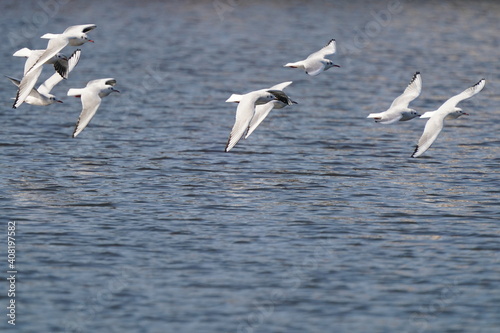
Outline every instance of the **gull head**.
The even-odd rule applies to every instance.
[[[60,100],[55,97],[54,95],[50,94],[48,96],[47,94],[50,104],[57,103],[62,103],[64,102]]]
[[[276,100],[281,102],[287,105],[297,104],[297,102],[292,101],[283,91],[279,90],[268,90],[267,92],[271,93],[274,96]]]
[[[325,70],[326,70],[332,67],[339,67],[339,68],[342,66],[333,63],[331,60],[327,60],[325,63]]]
[[[467,115],[468,116],[469,114],[463,111],[461,108],[455,107],[454,111],[448,114],[445,119],[456,119],[463,115]]]
[[[116,89],[115,89],[111,86],[108,87],[100,91],[98,95],[102,98],[103,97],[107,96],[112,93],[115,92],[120,93],[120,91]]]
[[[61,53],[57,53],[55,57],[58,60],[63,60],[67,61],[68,60],[67,56]]]
[[[88,38],[88,36],[84,33],[83,33],[79,35],[71,38],[69,38],[69,44],[72,46],[78,46],[82,45],[87,42],[91,42],[94,43],[94,41]]]
[[[421,114],[415,110],[413,109],[406,109],[408,110],[404,111],[401,113],[402,117],[400,120],[401,121],[407,121],[417,117],[421,116]]]
[[[422,115],[415,110],[414,109],[410,109],[410,112],[409,112],[411,116],[416,117],[418,117]]]

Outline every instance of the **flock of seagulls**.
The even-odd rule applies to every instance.
[[[86,34],[96,28],[95,24],[69,26],[62,34],[48,33],[40,37],[49,40],[46,49],[40,50],[21,49],[15,52],[13,56],[26,58],[22,80],[6,76],[18,89],[13,106],[16,109],[24,103],[41,106],[63,102],[50,93],[60,81],[67,79],[80,60],[81,49],[76,49],[69,58],[60,52],[67,46],[79,46],[92,41]],[[394,100],[386,111],[378,113],[371,113],[366,117],[382,124],[391,124],[400,121],[407,121],[418,117],[428,119],[423,132],[411,157],[419,157],[432,145],[443,128],[445,120],[454,119],[467,114],[457,107],[458,103],[479,93],[485,87],[485,78],[481,80],[473,86],[450,98],[436,110],[421,114],[409,107],[410,103],[420,96],[422,88],[421,72],[416,72],[404,92]],[[283,90],[293,82],[287,81],[268,88],[252,91],[245,94],[233,94],[225,101],[229,103],[237,103],[235,122],[231,131],[224,152],[228,152],[243,138],[248,138],[269,114],[272,109],[280,109],[296,103]],[[102,98],[114,92],[120,92],[114,88],[116,81],[113,77],[90,80],[84,88],[70,88],[66,95],[81,98],[82,109],[71,137],[76,137],[90,123],[101,103]],[[341,67],[325,57],[336,53],[336,41],[332,38],[323,48],[311,54],[304,60],[285,64],[283,67],[303,69],[307,75],[316,76],[333,67]],[[35,86],[45,64],[52,65],[55,73],[35,89]]]
[[[409,107],[410,103],[420,96],[422,88],[422,80],[420,72],[416,72],[409,84],[402,94],[395,99],[386,111],[377,113],[371,113],[366,117],[373,119],[376,123],[391,124],[400,121],[408,121],[417,117],[428,119],[423,132],[411,157],[420,157],[434,142],[443,128],[445,120],[455,119],[463,115],[469,115],[456,106],[461,101],[472,97],[478,93],[484,88],[486,82],[484,78],[473,86],[450,98],[435,111],[429,111],[422,114]],[[267,89],[258,90],[243,95],[233,94],[225,101],[239,103],[236,112],[236,119],[228,140],[225,150],[227,152],[234,147],[246,132],[245,140],[266,117],[273,108],[282,108],[288,105],[296,104],[282,90],[293,82],[287,81]],[[284,67],[303,69],[309,76],[315,76],[333,67],[341,67],[325,57],[336,52],[336,39],[332,39],[323,48],[309,55],[306,59],[284,65]]]
[[[49,33],[45,34],[40,38],[49,39],[46,50],[32,50],[25,48],[16,51],[13,56],[27,58],[25,63],[23,76],[21,80],[11,77],[5,76],[18,88],[13,107],[18,108],[24,103],[41,106],[63,102],[50,93],[56,84],[68,78],[69,74],[79,62],[81,54],[81,49],[76,49],[69,58],[60,52],[67,46],[80,46],[88,42],[95,42],[87,37],[87,33],[96,28],[95,24],[69,26],[62,34],[55,34]],[[90,80],[84,88],[70,88],[67,95],[81,98],[82,110],[72,135],[73,139],[86,127],[96,112],[101,102],[101,98],[106,96],[113,92],[120,92],[114,88],[117,81],[113,78]],[[55,73],[46,80],[37,89],[35,86],[45,64],[53,65]]]

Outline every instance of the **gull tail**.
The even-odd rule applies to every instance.
[[[56,38],[60,36],[59,34],[57,34],[47,33],[43,35],[39,38],[47,39],[51,39]]]
[[[380,113],[371,113],[366,117],[368,118],[372,118],[376,120],[380,120],[381,118]]]
[[[84,90],[84,88],[72,88],[68,90],[67,95],[68,96],[73,96],[77,97],[81,96],[81,95]]]
[[[242,95],[238,94],[232,94],[225,102],[231,103],[229,102],[239,103],[241,99]]]
[[[13,56],[20,57],[29,57],[31,54],[32,52],[33,51],[25,47],[17,51],[13,54]]]
[[[285,64],[284,67],[295,68],[299,68],[303,67],[302,61],[297,61],[299,62],[289,63]]]
[[[20,83],[20,80],[16,79],[17,78],[10,77],[6,75],[4,76],[9,79],[12,83],[18,87],[19,87]]]

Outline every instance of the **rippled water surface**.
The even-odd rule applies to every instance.
[[[499,332],[500,328],[500,233],[500,131],[498,50],[500,5],[492,1],[261,1],[37,1],[2,1],[0,25],[5,38],[1,51],[0,68],[3,75],[22,76],[23,60],[10,56],[21,47],[44,48],[47,41],[37,38],[47,32],[59,33],[72,24],[95,23],[99,27],[88,35],[96,42],[83,45],[81,61],[73,73],[52,91],[65,102],[41,108],[25,104],[15,111],[11,107],[16,88],[4,79],[0,93],[2,129],[0,133],[1,189],[3,280],[7,277],[7,222],[16,221],[17,314],[15,329],[6,323],[7,283],[2,284],[2,328],[28,332]],[[365,118],[368,113],[382,111],[403,91],[415,71],[422,72],[423,94],[411,104],[419,111],[434,110],[445,100],[486,77],[486,89],[460,106],[472,115],[448,122],[437,141],[420,159],[409,158],[426,122],[420,119],[384,126]],[[230,94],[260,89],[288,80],[295,81],[286,91],[300,104],[274,111],[247,140],[243,140],[229,153],[222,152],[234,121],[235,105],[224,102]],[[105,98],[94,119],[76,140],[70,137],[81,107],[79,100],[65,96],[68,88],[83,87],[91,78],[114,77],[121,92]],[[338,51],[331,59],[342,66],[313,77],[282,66],[287,62],[300,60],[332,38],[337,40]]]

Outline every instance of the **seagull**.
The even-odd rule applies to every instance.
[[[265,104],[257,105],[255,107],[255,112],[248,127],[248,130],[245,139],[249,137],[250,135],[260,124],[268,115],[273,108],[280,109],[288,105],[282,101],[278,100],[271,100]],[[272,86],[267,90],[281,90],[281,91],[292,83],[292,81],[288,81]],[[239,103],[243,95],[236,94],[232,94],[225,102],[230,102]],[[297,104],[297,102],[292,101],[293,104]]]
[[[484,78],[479,81],[479,82],[460,93],[450,98],[435,111],[425,113],[430,116],[425,126],[424,131],[418,142],[414,152],[411,156],[415,158],[421,156],[434,142],[443,128],[444,124],[444,120],[450,116],[453,120],[463,115],[467,115],[463,110],[455,106],[461,101],[472,97],[481,91],[484,87],[486,82]]]
[[[30,94],[26,97],[25,102],[32,105],[43,105],[41,106],[49,105],[55,103],[61,103],[63,102],[50,93],[54,86],[64,79],[57,71],[43,83],[37,88],[39,89],[32,88]],[[77,49],[67,60],[66,69],[66,76],[71,72],[78,63],[80,56],[81,50]],[[21,81],[17,79],[12,77],[6,76],[11,82],[17,86],[20,86]]]
[[[107,96],[113,92],[120,92],[112,87],[116,86],[116,80],[113,78],[104,78],[89,81],[85,88],[75,88],[69,89],[67,95],[70,96],[81,97],[82,109],[74,131],[72,137],[75,138],[88,124],[95,114],[100,104],[103,97]]]
[[[292,63],[288,63],[283,67],[298,68],[303,69],[308,74],[312,76],[316,76],[322,72],[327,70],[332,67],[341,67],[335,64],[330,60],[324,57],[333,54],[336,52],[336,43],[335,39],[331,39],[328,44],[318,51],[311,54],[304,60]]]
[[[456,119],[463,115],[467,115],[468,116],[469,114],[465,112],[461,109],[460,108],[456,108],[457,110],[447,115],[444,119],[447,120],[451,120]],[[435,115],[436,111],[428,111],[426,112],[419,117],[421,118],[430,118],[434,113]]]
[[[96,28],[96,24],[86,24],[82,25],[77,25],[68,27],[62,34],[57,34],[47,33],[40,37],[49,40],[47,47],[44,51],[28,71],[31,71],[39,67],[49,59],[51,58],[68,45],[73,46],[78,46],[82,45],[87,42],[94,42],[93,40],[89,39],[86,33]]]
[[[28,71],[34,64],[43,53],[46,50],[32,50],[28,48],[22,48],[14,53],[13,56],[19,57],[23,57],[27,58],[24,69],[24,73],[25,75]],[[68,58],[62,53],[58,53],[44,63],[46,64],[53,64],[55,69],[59,74],[65,78],[67,78],[67,62]]]
[[[42,71],[42,66],[34,70],[30,71],[30,69],[45,50],[31,50],[26,47],[15,52],[12,56],[25,57],[27,58],[24,69],[24,78],[18,83],[11,81],[18,86],[18,91],[12,108],[18,108],[31,93]],[[49,64],[53,64],[56,71],[60,76],[67,77],[68,73],[68,59],[64,54],[56,53],[44,63]]]
[[[235,122],[230,134],[225,150],[225,152],[229,152],[238,142],[248,129],[256,110],[256,106],[265,104],[275,100],[282,102],[283,104],[290,105],[294,103],[283,91],[279,90],[261,89],[262,90],[253,91],[243,95],[239,95],[238,100],[239,100],[236,112],[236,117]]]
[[[377,123],[386,124],[390,124],[399,121],[407,121],[419,116],[419,114],[414,110],[409,108],[409,104],[421,94],[422,82],[420,72],[416,72],[411,81],[403,93],[394,100],[388,110],[378,113],[372,113],[367,116],[367,118],[373,118]]]

